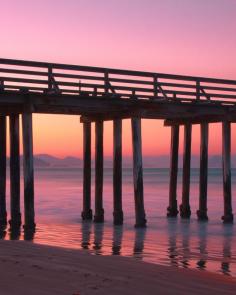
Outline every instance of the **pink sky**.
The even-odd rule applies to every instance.
[[[0,24],[1,38],[0,57],[5,58],[24,59],[97,66],[124,68],[149,71],[218,77],[236,79],[236,0],[134,0],[49,0],[33,1],[26,0],[18,1],[9,0],[1,2],[1,13]],[[51,153],[59,156],[72,155],[81,156],[82,146],[82,130],[78,117],[34,115],[34,153]],[[163,128],[163,121],[143,121],[143,149],[145,154],[167,154],[169,150],[169,128]],[[221,133],[220,124],[210,126],[210,153],[221,153]],[[112,123],[105,123],[105,154],[112,155]],[[124,123],[124,154],[131,154],[130,123],[127,119]],[[199,126],[193,126],[193,153],[199,153]],[[232,127],[232,151],[236,153],[236,131]]]

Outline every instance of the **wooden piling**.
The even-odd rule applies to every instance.
[[[28,112],[24,112],[22,115],[23,140],[23,155],[24,177],[24,206],[25,224],[24,226],[25,230],[30,230],[30,231],[35,229],[35,223],[34,200],[34,178],[33,155],[33,141],[32,118],[32,113]]]
[[[201,126],[201,133],[200,154],[200,169],[199,190],[199,209],[197,212],[198,220],[208,220],[207,211],[207,191],[208,171],[208,123],[201,123],[200,128]]]
[[[222,123],[222,153],[223,175],[223,184],[224,206],[224,215],[222,216],[222,220],[226,223],[233,223],[232,202],[231,181],[231,162],[230,164],[231,158],[231,129],[230,122],[226,121]]]
[[[113,123],[113,200],[114,208],[113,215],[114,219],[113,221],[115,225],[119,225],[123,224],[123,220],[122,199],[122,120],[114,120]]]
[[[141,136],[141,119],[139,118],[133,118],[131,119],[132,125],[132,134],[133,156],[133,170],[134,190],[135,212],[136,222],[135,227],[145,227],[146,225],[146,219],[144,206],[143,185],[143,178],[142,157]]]
[[[91,198],[91,124],[90,122],[87,122],[83,123],[83,210],[81,215],[83,220],[90,220],[92,219]]]
[[[95,122],[95,211],[94,222],[104,222],[104,218],[103,199],[103,121],[99,121]]]
[[[2,228],[6,227],[7,223],[6,199],[6,116],[1,114],[0,119],[0,227]]]
[[[19,138],[19,114],[13,114],[9,116],[10,130],[10,195],[11,215],[11,219],[9,222],[12,229],[16,229],[20,227],[21,226],[21,222],[20,199],[20,171]]]
[[[169,206],[167,209],[167,216],[170,217],[175,217],[178,215],[177,202],[177,186],[178,166],[178,159],[179,139],[179,125],[175,125],[171,126],[171,140],[170,161],[170,172],[169,193]]]
[[[190,205],[189,201],[190,185],[190,178],[191,158],[191,137],[192,127],[190,123],[188,123],[184,125],[184,146],[183,163],[183,167],[182,186],[183,184],[182,191],[182,203],[180,206],[180,216],[183,218],[189,218],[191,215]]]

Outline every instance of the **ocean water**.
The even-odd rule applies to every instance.
[[[80,217],[82,208],[82,169],[56,168],[37,168],[35,172],[35,202],[37,229],[35,235],[31,237],[26,236],[22,233],[14,237],[7,231],[1,235],[3,239],[29,239],[37,243],[77,249],[83,249],[95,255],[122,255],[149,262],[165,265],[172,265],[176,267],[206,270],[236,277],[236,225],[222,225],[221,217],[223,213],[223,198],[221,169],[209,169],[208,202],[208,210],[209,222],[198,222],[195,213],[198,208],[199,178],[199,169],[191,169],[191,186],[190,199],[192,215],[190,220],[172,219],[166,218],[166,209],[168,205],[168,195],[169,173],[168,169],[144,169],[144,187],[145,207],[147,219],[147,229],[134,229],[134,206],[132,169],[123,169],[123,194],[124,226],[113,226],[112,221],[113,202],[112,189],[112,169],[104,169],[104,200],[105,224],[94,224],[90,222],[82,222]],[[236,170],[232,169],[233,212],[236,212]],[[181,199],[181,169],[178,180],[178,203]],[[92,185],[92,204],[94,204],[94,185]],[[9,204],[9,191],[7,191],[7,198]],[[91,183],[94,184],[94,176]],[[7,185],[9,188],[9,178]]]

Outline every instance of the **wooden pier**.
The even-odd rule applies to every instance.
[[[164,125],[171,127],[169,200],[167,197],[167,217],[175,217],[180,213],[181,218],[190,218],[191,213],[190,178],[192,124],[199,124],[201,128],[199,195],[199,208],[197,215],[199,220],[207,220],[208,143],[209,123],[222,122],[222,168],[223,172],[222,193],[222,218],[225,223],[233,222],[230,155],[231,151],[231,123],[236,121],[236,80],[230,80],[167,74],[92,67],[5,59],[0,59],[0,227],[6,227],[7,223],[6,200],[6,121],[9,116],[10,136],[10,215],[9,221],[12,229],[21,227],[20,193],[19,120],[22,119],[23,137],[24,191],[24,228],[33,231],[35,227],[34,198],[33,137],[32,113],[49,114],[64,114],[80,116],[80,121],[83,125],[83,153],[84,159],[83,202],[82,219],[97,222],[104,222],[103,195],[103,129],[104,121],[111,120],[114,128],[113,193],[114,208],[113,213],[115,225],[121,225],[123,221],[122,194],[122,119],[131,119],[133,155],[134,205],[136,219],[135,226],[140,227],[146,227],[146,221],[143,183],[141,119],[164,119]],[[177,186],[179,142],[179,129],[182,124],[184,128],[183,182],[182,199],[178,211],[177,196]],[[91,122],[95,122],[95,195],[94,218],[91,201]]]

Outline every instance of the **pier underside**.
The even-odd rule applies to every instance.
[[[226,121],[236,122],[236,105],[226,105],[219,103],[210,103],[207,101],[194,101],[186,102],[156,99],[149,100],[145,99],[134,99],[116,98],[109,94],[97,97],[80,95],[67,95],[11,92],[12,91],[5,91],[0,94],[0,111],[2,115],[6,115],[17,114],[29,111],[33,113],[50,114],[77,115],[81,115],[81,122],[104,121],[119,119],[124,119],[133,117],[147,119],[165,119],[165,126],[176,124],[180,125],[185,123],[198,124],[205,122],[209,123]]]

